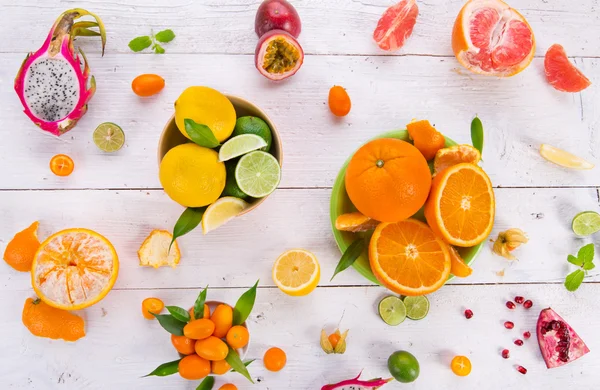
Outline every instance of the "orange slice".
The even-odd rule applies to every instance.
[[[359,212],[353,212],[340,215],[336,219],[335,225],[337,230],[343,231],[356,232],[360,232],[375,229],[380,222],[372,219],[366,216]]]
[[[437,152],[434,161],[434,175],[439,173],[451,166],[461,163],[466,163],[477,164],[481,159],[481,154],[477,149],[470,145],[463,144],[441,149]]]
[[[67,310],[76,310],[91,306],[105,297],[112,288],[118,275],[119,263],[117,254],[113,246],[106,238],[91,230],[77,228],[64,230],[54,234],[46,239],[35,254],[31,272],[33,289],[42,301],[55,308]]]
[[[476,165],[468,163],[461,163],[448,168],[434,177],[430,194],[425,206],[425,216],[429,225],[435,233],[441,237],[449,244],[462,247],[468,247],[476,245],[484,241],[491,231],[494,222],[495,210],[495,201],[491,181],[485,172]]]
[[[555,89],[565,92],[579,92],[585,89],[591,85],[591,81],[578,69],[570,62],[563,47],[558,44],[554,44],[547,51],[544,62],[545,74],[548,81]]]
[[[451,274],[458,277],[466,277],[471,275],[473,270],[467,265],[458,252],[454,247],[449,245],[449,249],[451,261]]]
[[[374,274],[383,285],[395,293],[411,296],[423,295],[437,291],[446,281],[451,271],[451,260],[447,245],[424,223],[414,219],[408,219],[403,221],[392,223],[382,223],[376,228],[370,241],[369,254],[371,268]]]
[[[18,271],[25,272],[30,272],[34,256],[40,245],[40,243],[37,237],[37,229],[39,225],[38,220],[22,231],[17,233],[8,244],[5,250],[3,257],[7,264]]]

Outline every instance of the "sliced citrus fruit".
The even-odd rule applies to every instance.
[[[243,155],[255,150],[261,149],[267,147],[267,142],[261,137],[255,134],[242,134],[231,138],[224,144],[223,144],[219,150],[219,161],[224,162]]]
[[[590,80],[578,69],[570,62],[563,47],[559,44],[555,44],[550,47],[546,53],[544,62],[545,74],[548,81],[555,89],[565,92],[579,92],[585,89],[591,85]]]
[[[595,165],[581,158],[563,150],[552,146],[547,144],[542,144],[540,148],[540,154],[547,160],[553,163],[567,168],[585,170],[593,169]]]
[[[18,271],[24,272],[28,272],[30,271],[35,254],[40,245],[40,243],[37,237],[37,231],[39,224],[37,220],[27,228],[16,234],[6,247],[3,257],[7,264]]]
[[[495,214],[495,201],[491,181],[485,172],[476,165],[468,163],[461,163],[448,168],[434,177],[430,194],[425,206],[425,216],[430,227],[438,236],[443,238],[449,244],[462,247],[468,247],[476,245],[485,240],[492,230]]]
[[[93,134],[93,140],[96,146],[101,150],[105,152],[115,152],[121,149],[125,142],[125,135],[122,129],[117,125],[110,122],[106,122],[99,125],[95,130]]]
[[[236,167],[235,174],[236,181],[241,191],[250,196],[256,198],[261,198],[266,196],[276,190],[281,178],[281,168],[276,158],[270,154],[262,151],[254,151],[243,156],[239,161]]]
[[[450,273],[451,263],[447,245],[424,223],[414,219],[408,219],[394,223],[382,223],[376,228],[370,241],[369,254],[371,268],[374,274],[381,283],[390,290],[400,294],[412,296],[428,294],[440,288],[446,281]]]
[[[452,372],[458,376],[467,376],[470,374],[472,367],[470,360],[465,356],[455,356],[451,362],[451,368]]]
[[[572,225],[572,229],[574,233],[580,236],[588,236],[597,232],[600,231],[600,214],[594,211],[586,211],[579,213],[573,218]]]
[[[117,278],[119,266],[118,256],[112,244],[103,236],[91,230],[76,228],[59,231],[47,238],[36,252],[31,270],[32,278],[32,287],[41,300],[53,307],[66,310],[78,310],[91,306],[105,297],[112,288]]]
[[[233,197],[224,197],[219,199],[208,207],[205,212],[202,219],[202,225],[203,233],[205,234],[221,226],[237,216],[249,206],[248,203],[241,199]]]
[[[387,296],[381,300],[378,306],[379,315],[385,323],[391,326],[397,326],[405,320],[407,316],[407,312],[406,307],[402,300],[398,297],[394,296]]]
[[[407,317],[412,320],[420,320],[425,318],[429,311],[430,305],[429,301],[426,296],[406,296],[403,301],[406,307]]]
[[[471,275],[473,270],[464,261],[458,252],[453,246],[449,245],[449,249],[451,261],[451,274],[458,277],[466,277]]]
[[[412,33],[418,14],[418,8],[416,0],[403,0],[398,3],[388,8],[381,17],[373,34],[373,38],[380,48],[387,51],[393,51],[402,47],[405,41]]]
[[[457,145],[441,149],[437,152],[434,161],[434,175],[439,173],[447,168],[460,163],[466,163],[477,164],[481,159],[481,154],[476,148],[470,145],[462,144],[464,145]]]
[[[303,296],[308,294],[315,289],[320,279],[320,266],[315,255],[308,251],[301,249],[293,249],[285,252],[277,259],[273,267],[272,274],[273,280],[280,290],[289,295],[294,296]]]
[[[335,225],[337,230],[343,231],[358,232],[367,231],[376,228],[379,222],[368,217],[359,212],[353,212],[340,215],[336,219]]]
[[[143,242],[138,251],[139,265],[142,266],[150,266],[154,268],[158,268],[162,266],[170,266],[174,268],[179,264],[181,256],[177,241],[172,241],[173,237],[171,233],[165,230],[153,230]]]
[[[525,18],[518,12],[507,4],[500,0],[469,0],[461,10],[455,22],[452,35],[452,45],[455,56],[461,65],[473,72],[480,74],[506,77],[514,75],[525,69],[532,61],[535,51],[535,39],[531,28]]]

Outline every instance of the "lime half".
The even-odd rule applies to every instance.
[[[595,233],[600,231],[600,216],[597,212],[591,211],[585,211],[580,213],[575,216],[572,222],[572,229],[576,235],[583,236],[587,236]]]
[[[403,302],[406,308],[406,314],[409,319],[416,320],[420,320],[426,317],[428,313],[430,305],[428,299],[424,296],[406,296]]]
[[[93,139],[96,146],[100,149],[105,152],[115,152],[121,149],[124,144],[125,140],[125,135],[122,129],[117,125],[110,122],[106,122],[99,125],[95,130],[93,134]]]
[[[389,325],[393,326],[397,326],[405,320],[406,316],[406,307],[402,300],[395,296],[389,296],[382,299],[379,304],[379,314],[384,322]]]
[[[266,196],[273,192],[277,187],[280,181],[281,173],[281,169],[279,163],[275,157],[268,153],[260,151],[254,151],[243,156],[239,161],[236,167],[235,174],[236,181],[241,191],[250,196],[256,198],[261,198]]]
[[[227,161],[267,146],[267,142],[260,136],[253,134],[243,134],[232,138],[222,145],[219,151],[219,160],[222,162]]]

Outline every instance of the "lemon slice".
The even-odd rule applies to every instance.
[[[276,261],[273,267],[272,274],[273,280],[280,290],[289,295],[294,296],[303,296],[308,294],[315,289],[320,279],[320,267],[315,255],[308,251],[301,249],[293,249],[283,253]]]
[[[98,148],[105,152],[115,152],[121,149],[125,142],[125,135],[122,129],[117,125],[110,122],[106,122],[99,125],[95,130],[93,134],[93,140]]]
[[[584,170],[588,170],[594,168],[594,164],[587,161],[570,153],[547,144],[542,144],[540,148],[540,154],[547,160],[561,166],[568,168]]]
[[[205,234],[221,226],[237,216],[250,205],[243,200],[235,197],[224,197],[217,200],[206,209],[202,219],[202,225],[203,233]]]

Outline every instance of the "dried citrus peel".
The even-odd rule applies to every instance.
[[[22,231],[17,233],[8,244],[5,250],[3,257],[7,264],[18,271],[24,272],[28,272],[30,271],[35,254],[40,245],[40,243],[37,237],[37,231],[39,224],[38,220]]]

